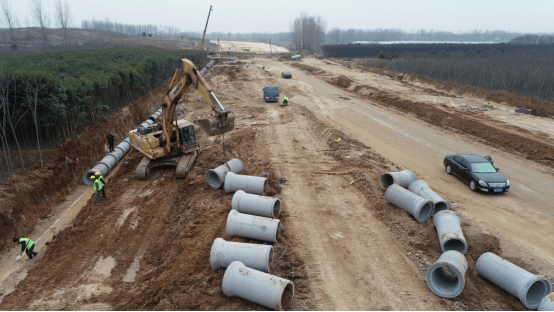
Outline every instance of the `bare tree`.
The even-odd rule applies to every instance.
[[[325,41],[326,22],[320,17],[310,16],[307,13],[303,12],[298,16],[291,25],[292,47],[297,50],[306,50],[312,53],[318,52]]]
[[[36,136],[38,149],[41,165],[43,168],[43,161],[41,151],[39,135],[39,120],[37,117],[37,108],[39,100],[39,94],[46,86],[45,84],[41,83],[40,78],[36,78],[32,80],[29,80],[25,88],[26,100],[28,104],[32,114],[33,120],[35,127]]]
[[[69,31],[69,27],[71,23],[72,17],[70,10],[69,5],[67,1],[57,0],[55,5],[56,11],[56,20],[58,27],[62,28],[63,33],[64,37],[64,43],[67,47],[69,44],[68,37]]]
[[[50,25],[50,18],[46,11],[42,5],[42,0],[33,0],[32,2],[31,13],[33,21],[36,26],[41,28],[42,33],[45,46],[49,45],[48,44],[48,38],[47,29]]]
[[[2,11],[2,15],[0,19],[4,25],[5,24],[9,28],[11,36],[10,40],[12,43],[12,45],[15,44],[16,38],[15,32],[15,28],[18,27],[18,21],[17,17],[13,12],[9,0],[1,0],[0,4]]]

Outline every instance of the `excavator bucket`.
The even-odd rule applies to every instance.
[[[234,127],[234,121],[235,117],[232,112],[228,112],[225,114],[219,115],[210,115],[199,118],[193,121],[209,136],[213,136],[225,133],[231,131]]]

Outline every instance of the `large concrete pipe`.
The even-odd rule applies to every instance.
[[[544,297],[546,298],[543,298],[540,304],[539,303],[538,311],[554,311],[554,302],[552,302],[548,297]]]
[[[153,121],[149,119],[148,119],[139,125],[144,128],[150,127],[151,124],[152,126]]]
[[[235,261],[227,267],[222,283],[222,287],[224,294],[230,297],[236,296],[253,302],[274,310],[287,310],[290,306],[294,293],[294,285],[291,281],[247,267],[239,261]]]
[[[94,174],[99,171],[102,176],[106,176],[113,168],[123,157],[130,149],[131,145],[128,137],[127,137],[122,141],[114,148],[114,152],[109,153],[99,162],[91,169],[85,172],[82,177],[83,182],[87,185],[92,185],[94,181],[89,178]]]
[[[162,113],[162,108],[161,108],[158,110],[153,114],[148,117],[148,120],[151,120],[152,122],[156,122],[155,121]]]
[[[254,269],[265,272],[269,272],[269,266],[270,260],[273,260],[273,247],[269,245],[254,244],[233,242],[228,242],[220,238],[216,238],[212,246],[210,254],[210,263],[213,270],[215,270],[228,267],[233,261],[240,261],[248,267]]]
[[[204,67],[199,70],[201,71],[199,71],[201,75],[204,75],[207,70],[215,65],[215,60],[212,60],[208,62]]]
[[[267,189],[268,182],[267,178],[250,176],[234,174],[233,172],[229,172],[225,177],[224,190],[226,193],[230,193],[235,192],[239,190],[243,190],[244,192],[252,194],[263,195]]]
[[[462,254],[465,254],[467,250],[467,244],[461,228],[461,220],[452,210],[444,210],[435,214],[433,218],[433,223],[436,228],[442,251],[446,252],[450,250],[455,250]]]
[[[552,284],[549,278],[537,276],[509,262],[490,252],[486,252],[480,256],[476,263],[476,269],[478,274],[512,295],[519,299],[526,308],[536,310],[544,297],[552,292]]]
[[[409,185],[408,190],[417,195],[423,198],[431,200],[434,204],[434,208],[433,215],[440,211],[449,209],[448,203],[431,189],[430,189],[428,185],[425,181],[421,180],[416,180]]]
[[[234,195],[232,201],[232,209],[237,211],[241,213],[260,216],[264,217],[275,218],[279,216],[281,209],[281,203],[278,198],[268,197],[259,195],[249,194],[239,189]]]
[[[416,195],[397,184],[394,184],[388,188],[385,194],[385,198],[391,203],[396,206],[404,210],[414,217],[419,223],[425,222],[427,220],[431,217],[433,210],[433,204],[431,200],[425,199]]]
[[[292,57],[291,55],[291,60],[300,60],[301,59],[301,55],[293,55]]]
[[[461,253],[451,250],[443,253],[436,262],[430,265],[426,273],[426,281],[428,286],[434,294],[440,297],[447,298],[453,298],[461,294],[465,286],[465,276],[468,266],[466,258]]]
[[[226,226],[226,235],[229,237],[238,236],[270,242],[277,242],[277,236],[280,226],[280,222],[278,219],[274,219],[249,215],[240,213],[235,210],[231,210],[228,216]]]
[[[226,176],[228,172],[239,173],[243,170],[243,163],[237,158],[235,158],[222,165],[214,169],[209,169],[206,174],[206,178],[208,183],[211,187],[215,189],[219,189],[223,184]]]
[[[408,188],[410,184],[416,181],[416,176],[412,171],[408,170],[404,170],[400,172],[386,172],[380,179],[380,184],[385,187],[395,184],[397,184],[405,188]]]

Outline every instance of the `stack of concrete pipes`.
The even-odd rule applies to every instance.
[[[429,266],[426,273],[426,282],[433,293],[444,298],[453,298],[461,294],[465,286],[465,274],[468,268],[468,264],[465,257],[468,247],[461,228],[461,220],[449,207],[446,201],[429,188],[428,184],[421,180],[416,180],[415,174],[407,169],[401,172],[387,172],[381,177],[380,182],[384,187],[388,187],[385,195],[386,199],[394,205],[406,211],[421,223],[433,217],[433,224],[436,228],[442,252],[443,252],[437,261]],[[482,254],[476,264],[476,271],[483,277],[519,299],[523,305],[530,309],[538,309],[540,304],[545,309],[553,308],[549,299],[544,299],[552,290],[552,284],[547,278],[534,275],[519,267],[491,253]]]
[[[127,137],[122,141],[115,147],[113,152],[108,153],[100,162],[96,163],[92,169],[88,170],[83,174],[82,179],[85,185],[92,185],[94,181],[89,178],[94,174],[99,171],[102,176],[106,176],[121,159],[127,154],[131,147],[129,137]],[[162,109],[161,108],[153,114],[149,116],[147,120],[143,122],[140,126],[147,127],[151,125],[162,113]]]
[[[223,283],[223,292],[228,296],[237,296],[251,301],[272,309],[280,310],[289,305],[294,294],[294,286],[291,281],[269,274],[270,261],[274,258],[273,249],[271,245],[229,242],[217,237],[212,246],[210,256],[210,263],[213,270],[226,268]],[[243,169],[239,159],[234,159],[215,169],[210,169],[206,176],[209,184],[215,188],[221,187],[221,180],[225,181],[225,192],[229,193],[234,191],[232,202],[232,208],[228,216],[226,227],[226,233],[228,237],[238,236],[272,243],[277,241],[277,237],[281,222],[277,218],[281,211],[281,201],[277,198],[262,196],[267,188],[267,178],[244,176],[235,174]]]

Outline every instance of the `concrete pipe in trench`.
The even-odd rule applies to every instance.
[[[414,217],[419,223],[423,223],[431,217],[433,210],[433,203],[431,200],[425,199],[409,191],[397,184],[394,184],[388,188],[385,194],[385,198],[391,203],[396,206],[404,210]]]
[[[239,261],[234,261],[227,268],[223,279],[222,286],[224,294],[230,297],[236,296],[253,302],[274,310],[287,310],[290,306],[294,293],[294,285],[291,281],[247,267]]]
[[[239,190],[243,190],[244,192],[252,194],[263,195],[267,189],[268,182],[267,178],[251,176],[242,175],[234,174],[233,172],[229,172],[225,177],[224,190],[226,193],[230,193],[235,192]]]
[[[215,64],[215,60],[212,60],[208,62],[204,67],[199,70],[201,71],[199,71],[201,75],[204,75],[208,69],[214,66]]]
[[[155,121],[162,113],[162,108],[161,108],[158,110],[153,114],[148,117],[148,120],[151,120],[152,122],[156,122]]]
[[[451,250],[443,253],[436,262],[430,265],[426,273],[426,281],[428,286],[434,294],[440,297],[447,298],[453,298],[461,294],[465,286],[465,276],[468,266],[466,258],[461,253]]]
[[[433,215],[440,211],[449,209],[448,203],[431,189],[430,189],[428,185],[425,181],[421,180],[416,180],[409,185],[408,190],[413,193],[423,198],[431,200],[434,204],[434,208]]]
[[[467,250],[467,244],[461,228],[461,220],[452,210],[444,210],[437,212],[433,218],[433,223],[436,228],[442,251],[446,252],[450,250],[454,250],[460,252],[461,254],[465,254]]]
[[[270,242],[277,242],[277,236],[280,226],[280,222],[278,219],[274,219],[239,213],[235,210],[231,210],[228,216],[226,226],[226,235],[229,237],[238,236]]]
[[[380,184],[385,187],[395,184],[397,184],[405,188],[408,188],[410,184],[416,181],[416,176],[412,171],[408,170],[404,170],[400,172],[385,172],[380,179]]]
[[[536,310],[544,297],[552,292],[552,284],[549,278],[537,276],[509,262],[490,252],[486,252],[480,256],[476,263],[476,269],[479,275],[483,277],[502,289],[519,299],[526,308]]]
[[[281,209],[281,201],[277,198],[251,194],[246,193],[242,190],[238,190],[234,195],[232,201],[232,209],[242,213],[259,216],[271,218],[275,218],[279,216]]]
[[[243,169],[243,164],[238,158],[234,158],[222,165],[214,169],[209,169],[206,174],[206,178],[208,183],[211,187],[215,189],[219,189],[223,184],[225,180],[227,173],[231,172],[236,173],[240,173]]]
[[[114,148],[114,152],[109,153],[99,162],[91,169],[85,172],[82,177],[83,182],[87,185],[92,185],[94,181],[89,178],[94,174],[99,171],[102,176],[106,176],[121,159],[130,149],[131,145],[130,142],[129,137],[127,137],[122,141]]]
[[[264,272],[269,272],[269,264],[272,259],[273,261],[273,247],[269,245],[254,244],[234,242],[228,242],[220,238],[216,238],[212,246],[210,254],[210,263],[213,270],[216,270],[222,268],[227,268],[233,261],[240,261],[248,267],[254,269]]]
[[[538,311],[554,311],[554,302],[552,302],[548,297],[544,297],[546,298],[543,298],[540,304],[539,303]]]

